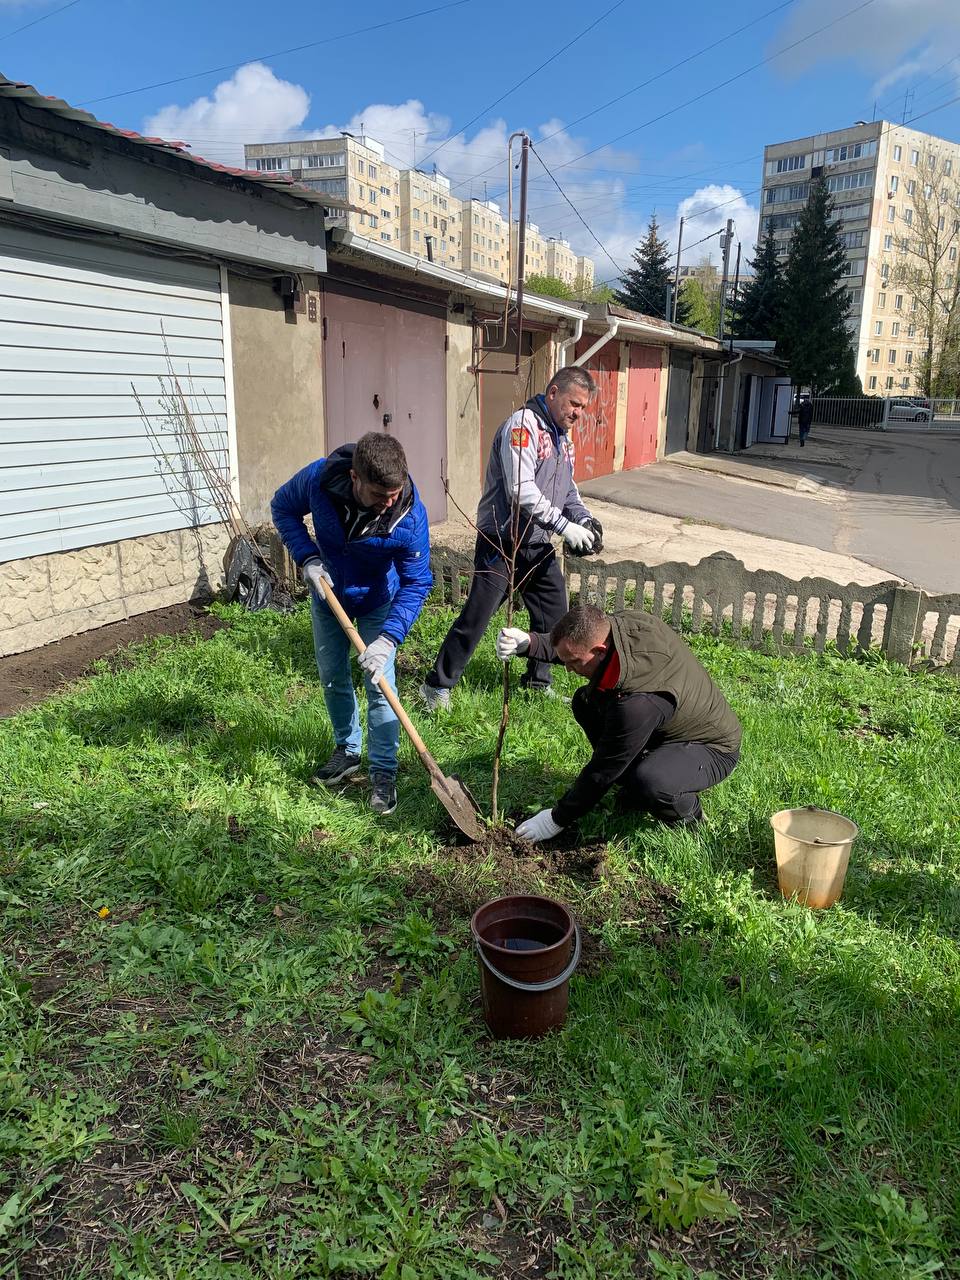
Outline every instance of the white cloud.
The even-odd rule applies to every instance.
[[[581,159],[590,141],[570,134],[558,118],[533,124],[495,119],[470,136],[451,134],[451,120],[414,98],[399,104],[371,103],[345,120],[308,124],[310,97],[301,86],[279,79],[268,66],[254,62],[239,69],[211,93],[183,106],[166,106],[144,122],[145,133],[190,142],[197,154],[223,163],[243,165],[243,142],[295,140],[306,137],[336,137],[344,130],[376,139],[384,146],[387,161],[401,168],[420,166],[446,173],[458,198],[496,198],[506,215],[506,141],[515,128],[526,128],[545,164],[554,172],[564,191],[619,265],[626,266],[647,225],[650,209],[628,204],[631,194],[627,183],[643,169],[641,154],[604,148]],[[665,215],[661,196],[657,205],[663,236],[675,246],[679,216],[686,217],[685,241],[690,244],[734,216],[746,255],[752,254],[758,213],[735,186],[710,184],[696,189]],[[563,235],[577,252],[594,258],[598,280],[615,276],[616,269],[587,231],[534,156],[530,158],[529,215],[545,235]],[[716,238],[684,257],[687,262],[706,256],[720,259]],[[702,146],[696,143],[696,159],[703,159]],[[708,215],[702,212],[713,205],[724,205]]]
[[[773,65],[790,74],[795,74],[826,61],[847,58],[875,72],[923,46],[955,41],[960,29],[960,4],[955,0],[875,0],[870,6],[855,13],[777,60]],[[771,50],[783,47],[836,19],[839,13],[853,7],[848,0],[839,5],[836,0],[801,0],[771,43]]]
[[[243,167],[243,144],[264,141],[278,141],[296,137],[309,109],[310,96],[301,86],[280,79],[264,64],[255,62],[243,66],[229,79],[217,85],[211,97],[201,97],[184,107],[172,105],[163,108],[145,120],[143,130],[146,135],[189,142],[198,155],[226,164]]]

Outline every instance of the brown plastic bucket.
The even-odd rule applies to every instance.
[[[479,961],[484,1018],[494,1039],[539,1037],[565,1023],[568,1004],[569,980],[580,960],[580,934],[570,912],[560,903],[538,896],[508,896],[489,902],[476,911],[470,923]]]
[[[812,908],[828,908],[840,898],[847,872],[851,848],[859,832],[857,825],[843,815],[808,806],[800,809],[783,810],[772,815],[770,821],[773,828],[779,887],[784,898],[794,899]]]

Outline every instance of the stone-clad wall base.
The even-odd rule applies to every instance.
[[[69,551],[0,563],[0,656],[26,651],[68,636],[156,609],[210,596],[220,588],[224,577],[223,560],[230,536],[226,526],[218,523],[195,530],[179,530]]]

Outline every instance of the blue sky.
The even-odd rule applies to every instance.
[[[375,31],[288,53],[280,52],[449,3],[445,0],[373,0],[355,8],[290,0],[269,6],[247,0],[54,0],[0,0],[0,71],[88,109],[116,125],[187,140],[197,153],[227,163],[240,163],[242,143],[365,129],[385,144],[390,161],[409,166],[414,157],[449,174],[458,194],[497,197],[505,187],[505,137],[524,128],[610,257],[603,252],[538,164],[532,166],[531,212],[546,234],[561,234],[597,261],[599,278],[615,276],[654,211],[671,241],[681,213],[688,218],[688,242],[715,231],[732,215],[746,255],[753,249],[763,144],[872,118],[901,119],[905,92],[917,127],[960,141],[960,102],[940,107],[960,94],[960,0],[746,0],[726,6],[695,0],[678,5],[602,0],[589,8],[564,0],[472,0]],[[710,90],[781,50],[787,51],[714,92]],[[684,255],[691,262],[717,245],[715,238]],[[569,43],[569,47],[540,71],[535,69]]]

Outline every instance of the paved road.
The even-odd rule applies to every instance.
[[[960,592],[960,437],[892,432],[857,436],[851,487],[831,492],[829,500],[664,463],[591,481],[582,486],[584,492],[623,505],[667,515],[679,515],[856,557],[934,592]]]

